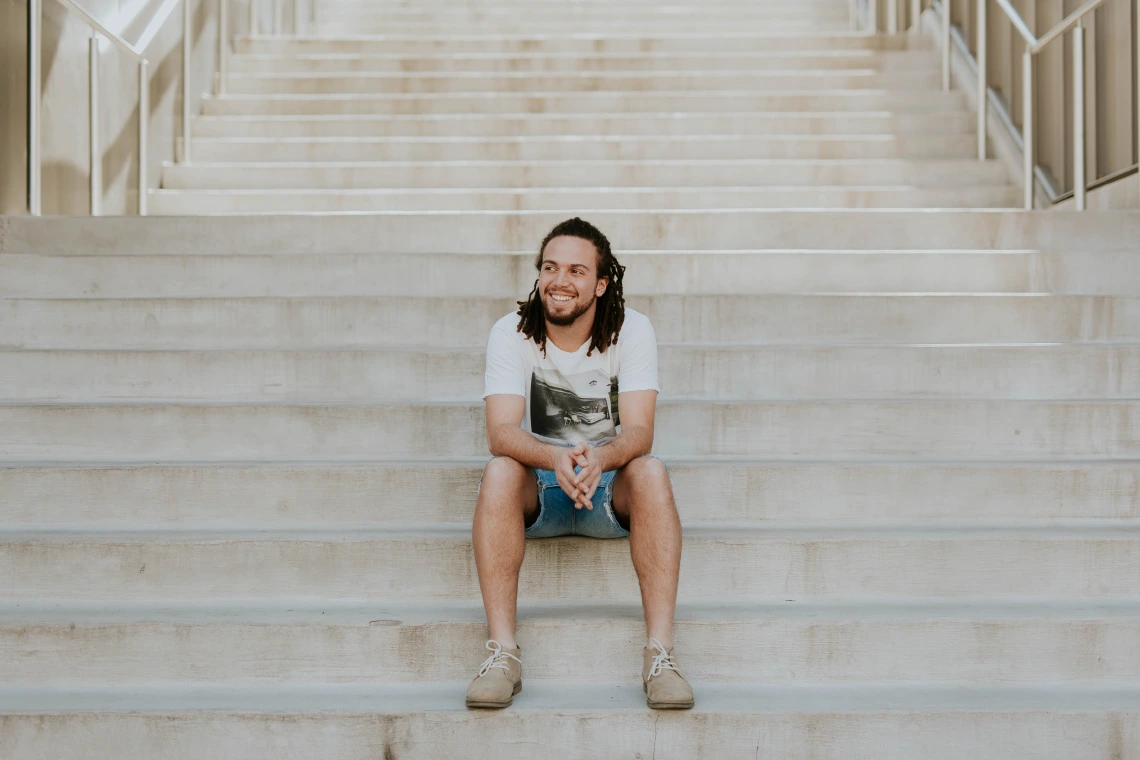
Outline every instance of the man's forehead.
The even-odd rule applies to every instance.
[[[561,236],[551,240],[543,251],[542,258],[543,263],[584,266],[590,268],[596,266],[598,257],[597,250],[591,242],[583,239],[567,236]]]

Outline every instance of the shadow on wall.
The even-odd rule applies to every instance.
[[[86,27],[72,17],[69,11],[54,0],[43,0],[43,77],[46,100],[48,83],[55,89],[54,118],[66,113],[69,123],[53,125],[52,144],[45,142],[45,161],[42,166],[45,214],[86,215],[90,209],[88,162],[88,64]],[[137,207],[138,133],[137,62],[109,44],[100,59],[101,129],[102,188],[106,212],[133,214]],[[161,171],[161,161],[173,157],[175,137],[180,134],[182,57],[181,32],[181,11],[176,11],[150,47],[148,81],[150,114],[148,186],[154,187]],[[209,1],[196,2],[192,24],[192,46],[201,42],[212,17]],[[194,93],[212,90],[212,81],[192,81]],[[66,105],[60,102],[60,90],[68,91],[70,100]],[[52,72],[61,67],[56,80],[51,80]],[[165,49],[162,59],[152,57]],[[45,118],[50,118],[50,109],[45,109]]]

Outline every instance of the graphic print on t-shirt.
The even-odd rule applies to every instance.
[[[530,399],[530,421],[532,434],[553,443],[574,445],[583,441],[597,445],[617,436],[618,417],[617,402],[617,377],[608,377],[604,370],[598,369],[566,376],[554,369],[535,367],[531,376]]]

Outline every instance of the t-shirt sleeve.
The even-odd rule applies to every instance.
[[[520,341],[510,328],[500,321],[492,328],[488,341],[486,353],[485,388],[483,398],[497,394],[506,394],[526,396],[526,368],[520,349]]]
[[[639,314],[636,319],[628,320],[622,331],[621,360],[618,373],[618,392],[649,390],[659,391],[657,346],[655,332],[649,319]]]

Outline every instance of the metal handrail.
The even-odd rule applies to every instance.
[[[191,0],[167,0],[153,17],[137,44],[132,45],[113,32],[74,0],[57,0],[60,4],[71,11],[92,30],[89,46],[89,147],[90,211],[93,216],[101,214],[102,172],[98,124],[99,108],[98,68],[100,41],[103,37],[136,60],[138,65],[138,214],[146,216],[148,190],[149,62],[145,55],[146,49],[160,30],[164,27],[178,5],[182,4],[182,124],[177,157],[180,162],[189,163],[191,153],[191,133],[192,28]],[[30,63],[29,68],[29,203],[31,215],[42,214],[42,161],[40,119],[42,96],[41,68],[42,0],[29,0]],[[227,0],[220,0],[218,67],[223,81],[226,67],[226,30]]]
[[[1073,137],[1074,203],[1078,211],[1086,208],[1087,180],[1085,146],[1085,58],[1083,18],[1102,4],[1105,0],[1089,0],[1041,36],[1036,36],[1025,21],[1008,0],[994,0],[1025,42],[1022,64],[1022,132],[1024,207],[1031,210],[1035,205],[1036,178],[1033,94],[1033,57],[1051,42],[1071,29],[1073,33]],[[977,74],[978,102],[977,124],[978,158],[983,161],[987,158],[986,148],[988,91],[986,0],[977,0]],[[945,24],[948,28],[949,2],[942,0]],[[1138,3],[1137,37],[1140,41],[1140,3]],[[1137,121],[1138,140],[1140,140],[1140,117]],[[948,50],[948,44],[944,43],[944,55]],[[1140,89],[1137,95],[1140,102]]]

